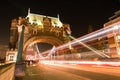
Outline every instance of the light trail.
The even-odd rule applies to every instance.
[[[52,49],[51,49],[49,54],[47,55],[49,56],[53,55],[55,52],[55,46],[53,46]]]
[[[102,57],[104,57],[111,58],[107,55],[106,55],[103,53],[99,51],[98,51],[92,47],[91,47],[80,41],[79,43],[81,44],[92,51],[101,56]],[[71,36],[69,37],[77,41],[78,40],[73,37]]]
[[[83,36],[79,38],[78,37],[76,42],[76,40],[71,41],[70,44],[68,43],[62,45],[57,47],[57,49],[59,49],[67,47],[68,45],[72,45],[76,44],[80,42],[86,42],[97,39],[100,37],[105,37],[111,33],[108,32],[115,31],[120,28],[120,23],[119,25],[108,27],[103,28],[88,34]]]
[[[61,64],[69,64],[80,65],[78,64],[83,65],[97,65],[101,66],[99,65],[105,66],[118,67],[120,67],[120,62],[114,62],[108,61],[110,62],[102,61],[66,61],[62,60],[62,61],[55,60],[49,61],[51,60],[43,60],[38,63],[47,64],[51,64],[49,65],[54,64],[54,65],[57,64],[55,65],[59,64],[63,65]]]
[[[35,44],[35,47],[37,51],[37,52],[36,56],[37,54],[40,58],[41,57],[40,52],[40,51],[37,44]]]
[[[74,39],[74,40],[64,44],[60,46],[56,47],[56,50],[59,50],[69,47],[69,45],[76,45],[74,44],[78,45],[76,44],[80,43],[89,49],[93,51],[98,54],[99,53],[95,51],[95,50],[84,44],[82,43],[85,42],[86,42],[97,39],[101,37],[105,37],[110,34],[113,34],[110,32],[114,32],[112,31],[116,32],[117,32],[117,31],[120,27],[120,23],[116,24],[114,27],[113,25],[108,27],[103,28],[98,30],[86,35],[79,38],[76,39],[78,40]],[[108,57],[109,59],[109,56],[102,53],[100,54],[99,55]],[[41,54],[46,54],[44,53],[49,52],[49,50],[44,52]]]

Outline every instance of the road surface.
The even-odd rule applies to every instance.
[[[120,80],[120,69],[119,67],[115,68],[102,67],[98,66],[92,66],[76,65],[56,64],[58,65],[51,64],[53,65],[47,64],[38,64],[35,66],[29,66],[27,67],[25,72],[25,76],[20,78],[16,78],[15,80]]]

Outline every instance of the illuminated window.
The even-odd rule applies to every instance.
[[[118,42],[120,42],[120,35],[116,36],[117,43]]]

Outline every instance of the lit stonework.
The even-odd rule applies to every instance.
[[[51,26],[53,26],[53,27],[62,27],[62,22],[60,21],[60,19],[59,19],[59,15],[57,17],[50,17],[51,16],[39,15],[39,14],[30,13],[30,9],[29,8],[28,15],[27,15],[27,18],[29,18],[29,21],[32,24],[34,23],[38,25],[43,26],[44,25],[44,18],[45,20],[47,19],[50,19],[51,20],[50,22],[51,22]],[[45,18],[47,18],[45,19]]]
[[[32,13],[31,14],[29,9],[28,11],[28,13],[27,17],[23,18],[24,17],[18,17],[18,19],[13,19],[11,23],[10,34],[11,34],[10,37],[10,43],[9,45],[10,49],[14,49],[18,48],[18,43],[20,34],[19,33],[21,28],[19,27],[23,26],[25,27],[24,36],[24,46],[23,50],[26,51],[27,47],[29,47],[31,44],[43,42],[48,43],[55,46],[58,46],[70,41],[71,40],[67,38],[66,35],[71,35],[70,25],[66,23],[67,24],[64,24],[60,21],[59,16],[59,14],[57,17],[53,17],[41,15],[36,14]]]
[[[111,32],[107,33],[108,41],[111,55],[111,57],[120,57],[120,10],[114,13],[116,14],[108,19],[110,19],[110,21],[104,24],[104,27],[113,27],[113,30]]]

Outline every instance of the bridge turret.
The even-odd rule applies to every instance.
[[[18,39],[18,33],[17,22],[18,24],[17,19],[13,19],[11,23],[10,34],[9,49],[11,49],[15,50],[17,46],[16,46]]]

